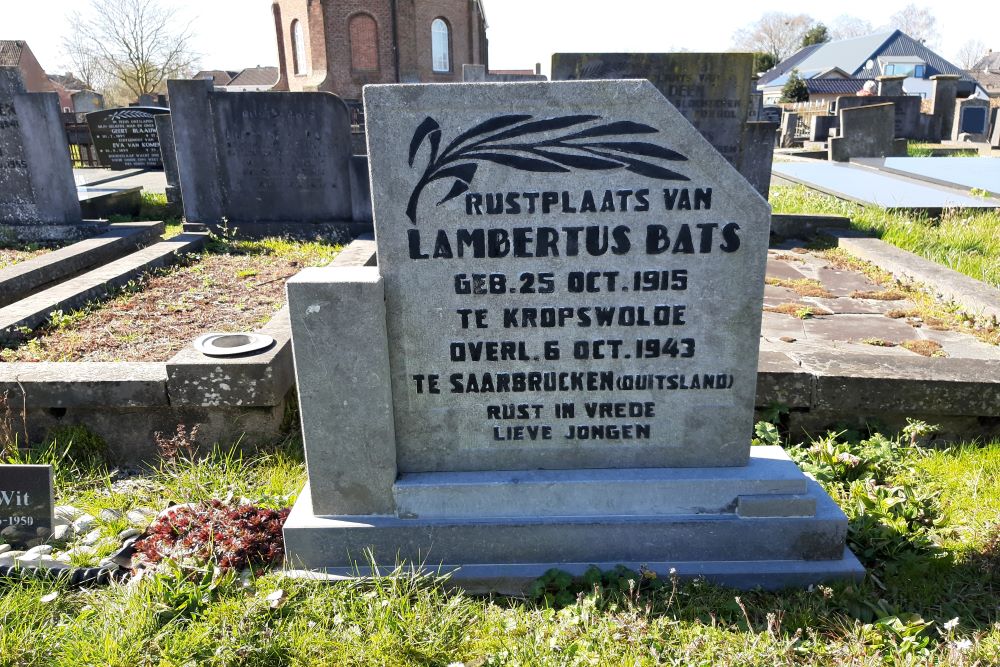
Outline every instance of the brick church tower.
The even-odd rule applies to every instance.
[[[272,6],[278,46],[280,77],[274,91],[328,91],[338,95],[348,102],[360,100],[362,86],[369,83],[455,82],[463,79],[462,64],[487,65],[486,21],[481,0],[274,0]]]

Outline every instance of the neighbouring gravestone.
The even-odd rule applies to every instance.
[[[991,125],[992,129],[990,142],[993,147],[1000,148],[1000,108],[993,108],[991,114]]]
[[[87,114],[86,117],[100,165],[113,170],[138,169],[162,169],[163,165],[155,120],[156,116],[170,113],[168,109],[152,107],[130,107],[109,109]]]
[[[839,123],[838,136],[830,138],[828,142],[828,159],[832,161],[845,162],[857,157],[888,157],[907,156],[907,139],[895,139],[895,115],[893,102],[842,109],[838,111]]]
[[[0,67],[0,240],[44,241],[90,235],[97,231],[96,226],[83,223],[57,96],[53,93],[25,93],[18,69]]]
[[[91,91],[77,91],[71,95],[71,99],[74,113],[89,113],[99,111],[104,109],[104,98],[101,94]]]
[[[165,178],[166,182],[165,193],[168,205],[178,212],[182,211],[182,200],[180,188],[180,183],[172,125],[172,116],[168,113],[155,116],[155,123]]]
[[[753,53],[555,53],[552,58],[552,80],[615,79],[644,78],[650,81],[718,151],[752,183],[769,182],[774,136],[763,129],[746,129],[746,124],[755,111]],[[757,190],[766,198],[766,191]],[[766,179],[760,174],[766,169]]]
[[[649,82],[632,80],[543,83],[367,86],[365,92],[378,266],[306,269],[287,283],[294,353],[309,480],[284,528],[289,564],[345,574],[372,552],[379,567],[401,560],[453,569],[466,585],[514,591],[552,566],[580,572],[588,565],[641,564],[665,575],[670,568],[744,586],[798,583],[859,574],[860,564],[845,549],[846,517],[778,448],[750,448],[769,221],[768,204]]]
[[[894,137],[915,140],[926,139],[925,132],[921,125],[921,98],[917,96],[902,95],[897,97],[879,96],[843,96],[837,99],[835,113],[839,114],[840,110],[880,104],[892,103],[894,114]]]
[[[960,75],[948,75],[935,75],[930,77],[932,84],[931,109],[931,116],[936,119],[934,123],[936,134],[935,141],[950,139],[956,105],[957,88]]]
[[[226,221],[242,233],[278,233],[301,228],[321,230],[327,222],[338,228],[348,228],[353,223],[350,178],[351,134],[348,110],[340,98],[328,93],[223,92],[214,90],[210,80],[169,80],[173,133],[186,221],[216,226]]]
[[[988,99],[970,97],[956,101],[951,137],[952,141],[964,140],[979,143],[987,142],[989,138],[989,123],[990,103]]]
[[[52,532],[53,522],[53,497],[52,468],[48,465],[0,465],[0,539],[16,548],[29,548],[45,542]]]

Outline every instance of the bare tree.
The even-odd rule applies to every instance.
[[[103,92],[107,90],[109,82],[102,67],[99,66],[99,58],[92,45],[88,39],[84,38],[80,32],[75,31],[63,37],[61,46],[65,64],[65,69],[70,72],[86,85],[88,90]]]
[[[804,35],[815,22],[811,17],[805,14],[795,15],[777,12],[767,12],[756,23],[736,31],[733,36],[733,44],[735,48],[748,51],[769,53],[779,62],[799,49]]]
[[[63,45],[69,58],[74,52],[81,61],[92,59],[95,69],[107,78],[106,85],[112,88],[122,88],[135,97],[160,91],[167,79],[188,73],[196,65],[197,57],[191,47],[192,33],[190,23],[183,23],[177,16],[175,10],[163,7],[158,0],[90,0],[89,7],[83,12],[74,12],[70,17],[71,28],[78,34],[64,39]],[[66,44],[80,44],[71,51]]]
[[[909,4],[898,12],[892,15],[889,20],[889,27],[900,30],[912,38],[933,49],[937,45],[939,37],[936,24],[936,19],[929,9],[925,7],[921,8],[913,4]]]
[[[957,52],[957,59],[963,68],[967,70],[971,69],[986,53],[987,49],[985,45],[982,41],[974,39],[969,39],[960,46]]]
[[[871,23],[863,19],[857,17],[846,15],[840,15],[831,22],[829,28],[830,35],[833,40],[837,40],[848,39],[865,36],[871,34],[875,31]]]

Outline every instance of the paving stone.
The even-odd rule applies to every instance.
[[[805,275],[787,261],[779,260],[769,255],[767,263],[766,276],[769,278],[796,280],[806,279]]]
[[[807,336],[811,339],[823,339],[833,341],[858,341],[868,338],[879,338],[898,343],[904,340],[916,338],[912,327],[897,320],[880,315],[841,315],[824,318],[811,318],[803,321],[803,327]]]
[[[817,270],[816,279],[820,281],[827,290],[837,296],[848,296],[855,291],[867,291],[879,288],[862,274],[852,271],[824,267]]]

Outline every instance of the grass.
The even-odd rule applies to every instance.
[[[576,586],[568,597],[521,599],[473,596],[455,590],[439,577],[396,571],[371,580],[329,584],[290,579],[277,572],[246,574],[173,569],[107,588],[72,589],[58,582],[0,581],[0,663],[15,665],[463,665],[837,665],[996,664],[1000,649],[998,608],[1000,549],[993,541],[1000,530],[1000,442],[968,443],[945,450],[925,450],[909,444],[930,430],[918,424],[899,437],[839,433],[803,443],[788,450],[835,497],[849,516],[849,542],[870,570],[863,584],[839,584],[778,592],[741,592],[700,582],[663,581],[655,589],[648,580],[610,577],[596,586]],[[218,450],[202,458],[179,456],[152,471],[124,478],[100,465],[95,442],[81,449],[64,439],[55,447],[42,448],[33,455],[56,463],[58,502],[70,502],[96,515],[102,508],[163,507],[170,503],[241,494],[274,507],[291,503],[304,480],[301,449],[294,438],[275,450],[243,458]],[[764,442],[781,440],[774,428],[762,423],[757,432]],[[86,461],[82,463],[52,452],[68,452]]]
[[[865,207],[810,190],[802,186],[780,186],[771,189],[770,201],[775,213],[807,213],[840,215],[850,218],[854,227],[874,235],[887,242],[996,287],[1000,287],[1000,211],[947,210],[939,219],[898,211],[891,211],[875,207]]]
[[[939,146],[917,143],[909,143],[907,147],[907,153],[908,157],[930,157],[938,154],[936,148],[940,148]],[[951,151],[947,151],[938,155],[941,157],[976,157],[980,154],[974,149],[966,149],[968,150]]]

